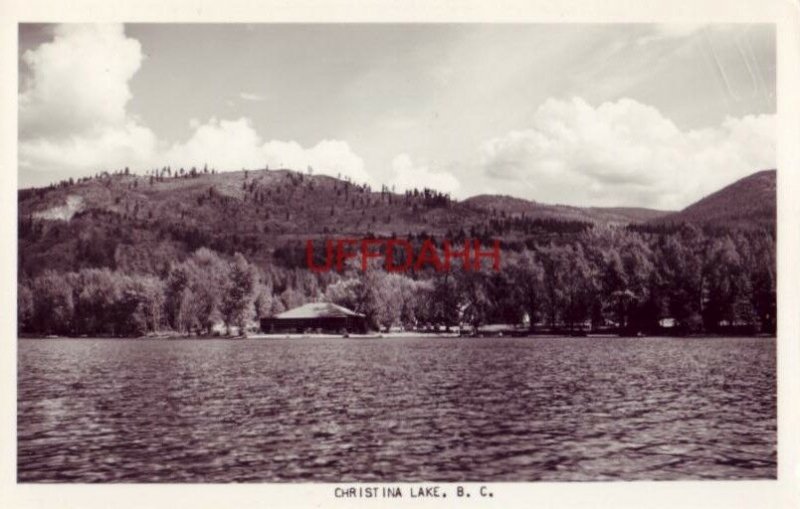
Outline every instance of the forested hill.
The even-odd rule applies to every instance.
[[[774,333],[776,316],[775,217],[775,172],[762,172],[727,187],[679,213],[659,217],[663,212],[641,209],[582,208],[547,205],[501,196],[481,196],[459,202],[429,188],[396,194],[390,189],[375,190],[340,179],[282,170],[225,172],[160,169],[141,177],[122,171],[19,192],[18,330],[33,334],[139,335],[152,333],[211,334],[220,323],[241,330],[259,319],[308,302],[329,301],[363,313],[373,328],[402,327],[427,330],[467,323],[476,328],[485,324],[528,324],[532,328],[563,332],[586,327],[630,333],[660,331],[662,320],[671,319],[676,331],[729,333],[733,330]],[[430,237],[459,244],[465,238],[502,241],[502,269],[439,271],[424,265],[405,273],[347,267],[341,273],[308,271],[304,242],[329,237],[399,236],[418,246]]]
[[[550,205],[508,196],[484,195],[480,195],[465,199],[464,203],[481,209],[502,211],[508,214],[517,215],[525,214],[527,217],[557,220],[561,221],[568,220],[607,224],[626,224],[643,222],[669,215],[671,211],[632,207],[579,207],[563,205]]]
[[[174,171],[166,167],[143,176],[120,171],[43,188],[19,190],[20,273],[32,276],[46,268],[76,270],[85,267],[109,267],[144,273],[162,273],[170,263],[203,246],[231,255],[237,251],[258,262],[296,263],[302,256],[301,242],[310,236],[385,236],[449,238],[458,241],[464,238],[499,238],[518,245],[582,231],[594,224],[625,224],[657,217],[665,213],[644,209],[612,209],[557,206],[500,196],[480,196],[460,202],[429,188],[397,194],[386,188],[379,190],[333,177],[296,172],[284,169],[226,172],[204,170]]]
[[[760,171],[735,182],[676,213],[654,218],[650,223],[657,224],[670,224],[691,223],[721,227],[774,227],[776,220],[776,169]]]

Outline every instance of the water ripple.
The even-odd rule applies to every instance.
[[[776,478],[776,393],[775,340],[756,338],[677,339],[589,338],[511,338],[477,339],[409,338],[386,340],[329,339],[220,341],[63,339],[20,341],[18,363],[18,478],[20,482],[132,482],[367,481],[529,481]]]

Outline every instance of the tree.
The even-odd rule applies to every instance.
[[[540,262],[532,251],[526,250],[510,267],[510,276],[514,283],[510,288],[517,307],[528,315],[530,329],[533,330],[544,302],[544,270]]]
[[[492,303],[487,290],[487,278],[484,272],[480,270],[474,270],[470,271],[461,271],[456,274],[456,286],[459,297],[459,306],[461,317],[461,322],[467,323],[472,326],[473,330],[477,331],[479,327],[487,322]]]
[[[565,291],[566,305],[564,312],[565,322],[569,330],[573,330],[575,325],[584,323],[589,317],[596,289],[594,285],[596,278],[587,259],[583,247],[579,242],[572,246],[565,246],[565,256],[558,268],[567,273],[564,279],[566,283]]]
[[[139,336],[144,334],[148,330],[146,317],[142,310],[142,306],[143,296],[135,287],[126,285],[120,292],[119,298],[114,301],[111,313],[113,317],[114,329],[114,335],[131,336]]]
[[[619,237],[607,249],[603,256],[602,279],[602,295],[606,296],[606,308],[614,315],[617,325],[621,331],[631,331],[640,329],[643,325],[643,306],[650,296],[649,287],[650,281],[654,268],[652,260],[652,253],[639,237],[630,235]]]
[[[563,310],[566,306],[566,285],[567,270],[564,266],[566,254],[565,249],[552,244],[548,247],[540,248],[537,252],[538,257],[541,261],[543,272],[543,300],[545,315],[548,325],[552,328],[557,327],[563,316]]]
[[[338,305],[354,310],[358,311],[359,303],[359,287],[362,283],[356,278],[341,279],[329,285],[325,292],[325,299]]]
[[[255,299],[254,303],[255,313],[256,320],[272,316],[273,308],[273,297],[271,291],[266,285],[260,283],[256,285],[255,293]]]
[[[236,326],[240,335],[244,335],[246,323],[254,318],[255,312],[253,305],[257,280],[255,272],[242,254],[236,253],[230,266],[228,280],[222,302],[222,312],[229,334],[232,325]]]
[[[420,293],[431,286],[423,283],[419,283],[402,274],[396,273],[388,273],[380,268],[373,267],[363,279],[363,287],[365,304],[364,308],[365,314],[371,315],[374,325],[382,327],[388,331],[393,325],[401,325],[408,327],[416,326],[418,310],[416,304]]]
[[[145,331],[156,331],[160,330],[163,322],[163,311],[165,303],[165,285],[163,281],[153,276],[132,276],[131,283],[139,297],[139,306],[137,310],[144,324]]]
[[[115,314],[115,306],[120,298],[119,294],[123,276],[112,273],[108,268],[102,269],[83,269],[79,272],[66,274],[74,291],[74,320],[73,324],[74,332],[91,335],[117,335],[117,324],[123,319]]]
[[[18,332],[27,331],[31,327],[34,314],[34,298],[30,286],[25,282],[20,282],[18,285],[17,302],[17,326]]]
[[[749,237],[740,236],[737,240],[740,252],[746,252],[745,267],[750,283],[752,309],[759,324],[761,332],[774,334],[776,330],[776,268],[775,239],[768,231],[761,231],[752,233]]]
[[[687,238],[682,239],[677,235],[669,235],[660,245],[655,254],[655,264],[660,283],[660,292],[664,299],[665,312],[668,317],[673,318],[679,330],[687,332],[697,331],[702,325],[701,304],[702,267],[699,256],[694,253],[693,248],[694,241]]]
[[[388,332],[393,325],[400,323],[403,307],[402,296],[403,276],[399,274],[388,274],[382,270],[373,268],[368,270],[369,277],[365,278],[364,284],[369,286],[369,297],[372,301],[370,305],[372,318],[376,326],[381,326]]]
[[[229,265],[214,252],[204,247],[196,251],[184,262],[172,265],[168,273],[165,294],[168,320],[176,330],[187,333],[196,328],[205,333],[209,333],[222,317],[220,310],[223,294],[228,278]],[[189,294],[192,299],[191,303],[185,302]],[[192,313],[191,317],[185,314]]]
[[[730,326],[738,324],[752,324],[755,318],[751,305],[751,289],[743,261],[731,237],[727,235],[713,241],[710,246],[704,270],[707,291],[703,317],[706,329],[712,331],[718,329],[723,322]]]
[[[446,330],[458,323],[461,300],[460,299],[459,289],[453,276],[450,272],[446,272],[443,274],[436,273],[433,279],[433,291],[430,293],[429,322],[434,325],[444,325]]]
[[[572,330],[576,324],[582,323],[590,317],[596,292],[595,282],[597,278],[581,244],[577,242],[573,245],[558,245],[551,243],[548,247],[540,248],[537,252],[537,257],[541,260],[543,272],[543,297],[545,314],[550,328],[555,328],[562,324]]]
[[[305,295],[301,292],[293,288],[286,288],[280,295],[280,299],[282,302],[284,309],[292,309],[300,306],[306,303]]]
[[[201,313],[201,309],[196,300],[191,288],[185,287],[177,295],[176,309],[174,315],[174,325],[175,329],[181,332],[188,333],[202,328],[203,324],[200,320]]]
[[[64,276],[52,270],[47,270],[39,277],[34,280],[32,291],[34,298],[32,323],[36,326],[37,330],[45,334],[57,334],[68,335],[72,330],[74,307],[73,290]]]
[[[428,298],[433,289],[433,285],[431,281],[427,280],[415,280],[401,275],[401,281],[399,295],[401,303],[400,321],[405,329],[409,329],[417,326],[423,319],[428,306]]]
[[[165,305],[168,321],[175,331],[182,332],[189,332],[190,328],[190,321],[187,313],[189,312],[187,303],[185,302],[187,293],[191,293],[189,286],[189,272],[184,264],[172,265],[166,282],[165,301]]]

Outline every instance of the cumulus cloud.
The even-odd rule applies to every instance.
[[[156,142],[154,135],[150,130],[132,121],[121,126],[97,128],[89,137],[79,135],[60,138],[51,138],[39,137],[20,141],[19,148],[20,168],[26,171],[45,171],[62,173],[66,176],[72,176],[100,171],[121,169],[127,166],[134,169],[148,166],[152,160]]]
[[[302,171],[311,166],[316,174],[339,175],[346,176],[358,183],[375,183],[365,169],[363,160],[352,150],[347,142],[338,140],[323,140],[311,147],[305,148],[295,141],[285,141],[273,140],[264,142],[247,117],[236,120],[220,120],[213,118],[203,125],[195,121],[190,124],[194,132],[186,142],[175,144],[166,151],[163,157],[164,163],[177,167],[201,166],[207,163],[222,171],[237,170],[244,168],[289,168]]]
[[[150,159],[155,149],[155,135],[126,112],[126,106],[131,97],[129,81],[141,66],[143,56],[139,42],[126,37],[122,25],[68,25],[55,26],[53,40],[23,54],[22,59],[30,70],[19,97],[20,131],[20,167],[26,170],[39,170],[74,174],[140,164]]]
[[[30,70],[30,76],[19,98],[20,124],[23,136],[34,135],[71,135],[81,134],[112,125],[124,125],[127,119],[126,106],[131,97],[128,82],[140,67],[143,57],[139,41],[125,37],[122,25],[97,24],[93,25],[76,25],[68,24],[55,27],[53,40],[23,54],[22,59]]]
[[[460,190],[460,185],[459,181],[455,176],[448,172],[441,171],[437,172],[431,170],[425,165],[414,163],[408,154],[403,153],[395,156],[392,162],[392,168],[394,175],[389,186],[394,186],[397,192],[415,188],[421,189],[426,187],[454,195]]]
[[[728,118],[719,126],[695,130],[682,130],[656,109],[630,99],[604,103],[595,108],[579,97],[568,100],[549,99],[534,114],[531,127],[486,141],[480,149],[480,165],[485,175],[501,188],[519,192],[519,184],[524,183],[530,198],[546,202],[556,202],[580,205],[619,205],[680,208],[736,179],[758,170],[775,167],[775,115],[764,115]]]
[[[69,25],[55,26],[53,40],[25,52],[22,58],[28,69],[19,98],[20,126],[20,170],[57,179],[128,167],[139,171],[166,165],[190,167],[208,164],[222,171],[245,168],[284,167],[304,171],[309,165],[318,173],[347,176],[357,182],[375,183],[364,168],[364,162],[344,140],[323,140],[307,149],[293,141],[263,141],[248,119],[228,120],[211,119],[204,123],[196,119],[189,120],[190,135],[187,140],[160,148],[153,132],[126,109],[131,98],[130,81],[140,68],[144,59],[140,43],[126,36],[122,24]],[[263,96],[243,91],[238,97],[247,101],[262,101]],[[41,180],[28,174],[26,180]]]
[[[550,99],[540,106],[525,129],[509,132],[480,144],[477,158],[462,165],[463,183],[451,173],[434,169],[401,153],[393,159],[388,183],[401,190],[416,187],[429,187],[457,195],[470,191],[514,194],[542,201],[587,205],[620,205],[680,208],[730,182],[759,169],[775,166],[775,115],[756,115],[726,119],[718,125],[694,130],[682,129],[656,109],[627,98],[594,106],[579,98],[568,100]],[[357,182],[377,183],[366,170],[363,160],[346,141],[327,139],[306,147],[294,141],[271,140],[258,133],[249,118],[191,120],[185,141],[158,144],[154,132],[127,109],[131,96],[130,81],[145,61],[140,42],[126,36],[123,25],[59,25],[54,28],[52,40],[25,52],[21,58],[26,67],[19,97],[19,139],[20,171],[60,178],[126,167],[140,171],[159,166],[188,167],[208,164],[220,171],[281,166],[303,171],[310,165],[316,173],[347,176]],[[697,27],[667,26],[654,31],[658,37],[684,37],[695,32]],[[408,128],[409,121],[398,116],[381,128]],[[263,96],[242,91],[239,100],[260,101]]]

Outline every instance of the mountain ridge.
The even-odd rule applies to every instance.
[[[677,212],[653,219],[649,223],[665,225],[671,224],[690,223],[705,225],[737,227],[769,226],[776,224],[776,205],[777,173],[775,169],[761,170],[739,179],[710,194]]]
[[[533,217],[545,217],[555,219],[565,219],[622,224],[633,222],[640,222],[670,214],[675,211],[669,211],[639,207],[597,207],[593,206],[585,207],[557,204],[549,204],[508,195],[496,195],[480,194],[463,200],[463,203],[472,205],[482,208],[492,208],[510,213],[524,213],[529,214]]]
[[[344,188],[354,189],[360,205],[373,206],[378,195],[385,203],[405,200],[407,194],[391,193],[385,186],[380,192],[339,178],[326,175],[308,175],[288,169],[262,169],[207,173],[153,178],[149,175],[121,174],[82,179],[76,182],[37,188],[26,188],[18,190],[20,215],[32,215],[40,219],[67,220],[82,210],[101,209],[122,213],[123,198],[158,201],[170,193],[179,194],[181,198],[196,198],[198,191],[206,191],[227,198],[247,202],[247,181],[282,191],[280,180],[288,178],[291,184],[310,182],[312,190],[316,182],[319,192],[333,191],[340,198]],[[507,195],[481,194],[458,200],[432,190],[424,190],[447,202],[447,206],[463,212],[486,212],[512,217],[617,224],[639,223],[662,224],[686,222],[706,223],[735,221],[753,217],[753,211],[760,220],[774,217],[776,169],[759,171],[738,180],[714,192],[678,211],[662,210],[643,207],[609,206],[605,207],[552,204]],[[300,202],[298,211],[303,212],[306,204]],[[322,204],[315,199],[313,205],[318,209]],[[46,195],[53,195],[47,200],[37,199]]]
[[[31,274],[50,268],[64,271],[97,266],[121,267],[130,272],[163,273],[170,260],[179,259],[203,246],[228,255],[239,252],[258,262],[279,262],[298,267],[306,239],[326,237],[364,237],[447,238],[457,243],[465,238],[500,239],[510,247],[560,241],[597,225],[623,227],[634,225],[649,228],[683,222],[697,222],[698,217],[735,226],[747,225],[746,217],[732,222],[714,208],[715,202],[734,207],[724,188],[703,199],[712,199],[711,208],[702,200],[679,212],[619,207],[577,207],[545,204],[507,196],[481,195],[459,201],[429,188],[393,194],[385,187],[379,191],[326,175],[310,175],[286,169],[248,170],[219,173],[212,171],[141,175],[119,172],[43,188],[31,188],[18,191],[19,234],[19,272]],[[749,185],[757,187],[759,206],[769,208],[769,175],[765,184],[759,177],[733,188],[737,197],[745,194]],[[774,212],[774,174],[770,206]],[[769,225],[766,219],[755,222],[756,226]]]

